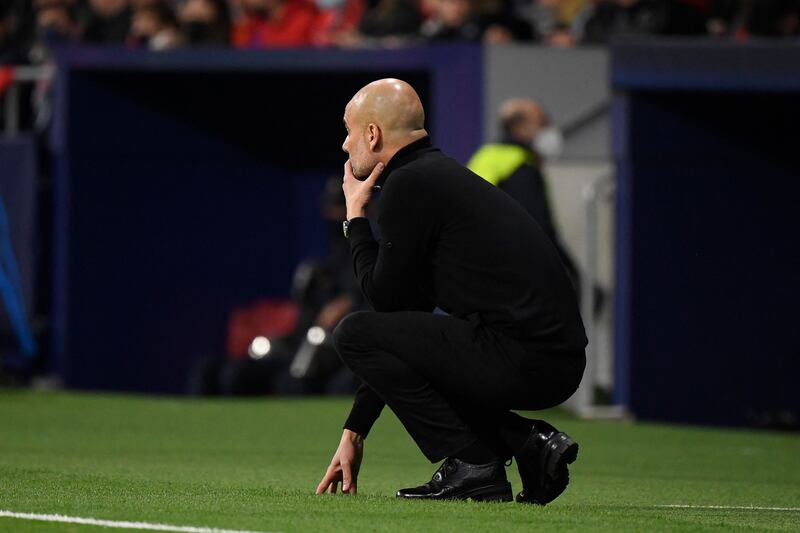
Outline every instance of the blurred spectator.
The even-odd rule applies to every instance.
[[[430,18],[426,20],[420,29],[421,35],[429,41],[480,41],[483,35],[483,31],[474,6],[474,0],[433,0],[430,5],[432,10]]]
[[[342,45],[349,46],[357,42],[357,29],[365,10],[364,0],[315,0],[319,12],[312,28],[313,44],[320,46]]]
[[[224,45],[230,43],[231,29],[231,18],[229,6],[227,0],[185,0],[178,9],[178,16],[181,28],[188,42],[193,45],[205,44],[210,45]]]
[[[586,22],[583,33],[583,41],[587,43],[608,43],[614,36],[627,35],[642,35],[659,33],[665,25],[667,12],[666,7],[666,2],[655,0],[615,0],[597,2],[590,17]]]
[[[268,16],[267,3],[268,0],[233,0],[233,3],[236,8],[236,16],[232,28],[232,35],[231,40],[234,45],[242,48],[259,46],[258,37],[264,30]]]
[[[551,122],[544,110],[536,101],[525,98],[513,98],[502,103],[500,111],[501,138],[499,142],[483,145],[473,156],[468,164],[469,169],[506,192],[521,204],[538,223],[554,244],[575,287],[579,291],[579,272],[573,260],[559,239],[554,222],[545,180],[542,171],[542,163],[546,157],[555,157],[560,153],[562,145],[562,134]]]
[[[123,44],[127,39],[131,23],[131,14],[127,0],[89,0],[90,13],[86,28],[83,35],[83,40],[90,43],[115,44]]]
[[[244,48],[309,46],[313,43],[312,34],[312,28],[318,12],[316,6],[307,0],[238,0],[240,5],[240,20],[234,25],[233,42],[236,46]]]
[[[489,44],[503,44],[515,41],[531,41],[534,35],[532,25],[524,15],[518,12],[512,0],[476,0],[476,10],[484,28],[483,35],[483,42]]]
[[[551,46],[566,47],[583,44],[604,44],[619,36],[672,35],[706,35],[721,39],[782,38],[800,35],[800,0],[0,0],[0,61],[7,63],[41,62],[46,55],[47,44],[77,40],[92,44],[134,44],[153,49],[171,48],[178,45],[233,45],[240,48],[319,46],[363,47],[368,46],[393,47],[416,41],[440,42],[445,41],[478,42],[494,44],[535,40]]]
[[[422,20],[421,14],[414,0],[379,0],[374,6],[365,13],[358,27],[358,33],[364,39],[387,42],[390,44],[402,42],[417,37]]]
[[[615,36],[636,35],[703,35],[709,33],[711,19],[715,11],[715,0],[674,0],[667,2],[655,0],[614,0],[612,1],[596,1],[583,29],[583,43],[607,43]]]
[[[178,28],[177,18],[171,8],[163,1],[147,2],[140,7],[135,8],[133,14],[130,35],[128,42],[132,47],[144,47],[151,50],[164,50],[177,47],[183,43]]]
[[[420,31],[423,37],[430,41],[481,41],[491,44],[502,44],[514,41],[530,40],[532,34],[530,25],[516,17],[503,3],[486,0],[430,0],[424,4],[429,17],[422,26]]]
[[[709,35],[716,37],[725,37],[729,36],[738,7],[739,0],[713,0],[711,11],[707,23],[707,31]]]
[[[579,42],[582,36],[584,24],[590,15],[594,6],[590,0],[538,0],[530,11],[533,25],[533,31],[540,40],[549,45],[563,47],[573,46]]]
[[[72,12],[64,3],[56,2],[50,2],[39,7],[35,15],[36,19],[35,39],[28,53],[28,58],[31,63],[37,64],[46,62],[49,58],[51,48],[60,44],[76,41],[80,38],[80,28],[75,20]]]

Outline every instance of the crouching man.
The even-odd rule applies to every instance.
[[[442,463],[428,483],[396,492],[398,497],[413,499],[513,500],[503,463],[514,457],[524,485],[516,501],[546,505],[566,490],[569,464],[577,458],[578,445],[567,435],[542,420],[526,419],[511,410],[541,410],[560,404],[576,391],[584,371],[586,338],[575,295],[555,247],[537,223],[515,200],[433,147],[424,127],[424,109],[413,87],[397,79],[383,79],[366,85],[349,102],[343,114],[347,135],[342,148],[349,156],[342,181],[348,209],[343,231],[350,245],[356,275],[373,311],[347,315],[334,332],[334,345],[345,364],[363,380],[344,428],[343,436],[316,493],[336,492],[339,482],[344,493],[355,494],[364,441],[384,406],[389,405],[429,461]],[[381,239],[374,239],[364,208],[379,187],[382,193],[377,221]],[[436,307],[448,314],[431,313]]]

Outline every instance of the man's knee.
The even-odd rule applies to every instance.
[[[366,311],[357,311],[346,316],[341,320],[334,330],[332,336],[332,340],[337,353],[345,360],[354,355],[368,346],[374,313]]]

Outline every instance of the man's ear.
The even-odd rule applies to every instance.
[[[372,152],[376,152],[381,150],[382,146],[382,132],[380,128],[377,124],[373,123],[369,123],[367,129],[367,141],[369,145]]]

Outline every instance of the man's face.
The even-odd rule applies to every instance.
[[[39,10],[37,14],[37,24],[40,30],[48,30],[55,33],[61,37],[66,37],[70,34],[72,25],[68,11],[62,6],[48,6]]]
[[[160,22],[153,12],[149,10],[140,10],[135,13],[132,22],[131,34],[144,39],[149,39],[156,35],[160,29]]]
[[[539,105],[528,101],[521,105],[518,111],[523,118],[516,127],[514,136],[520,141],[526,144],[531,143],[541,129],[546,126],[546,118],[543,111]]]
[[[355,176],[361,179],[368,177],[377,163],[366,137],[366,126],[355,111],[352,104],[348,104],[345,110],[344,119],[344,124],[346,131],[346,137],[342,146],[343,151],[348,154],[353,170]]]
[[[466,22],[469,17],[471,9],[470,0],[440,0],[439,14],[443,22],[450,27],[460,27]]]

